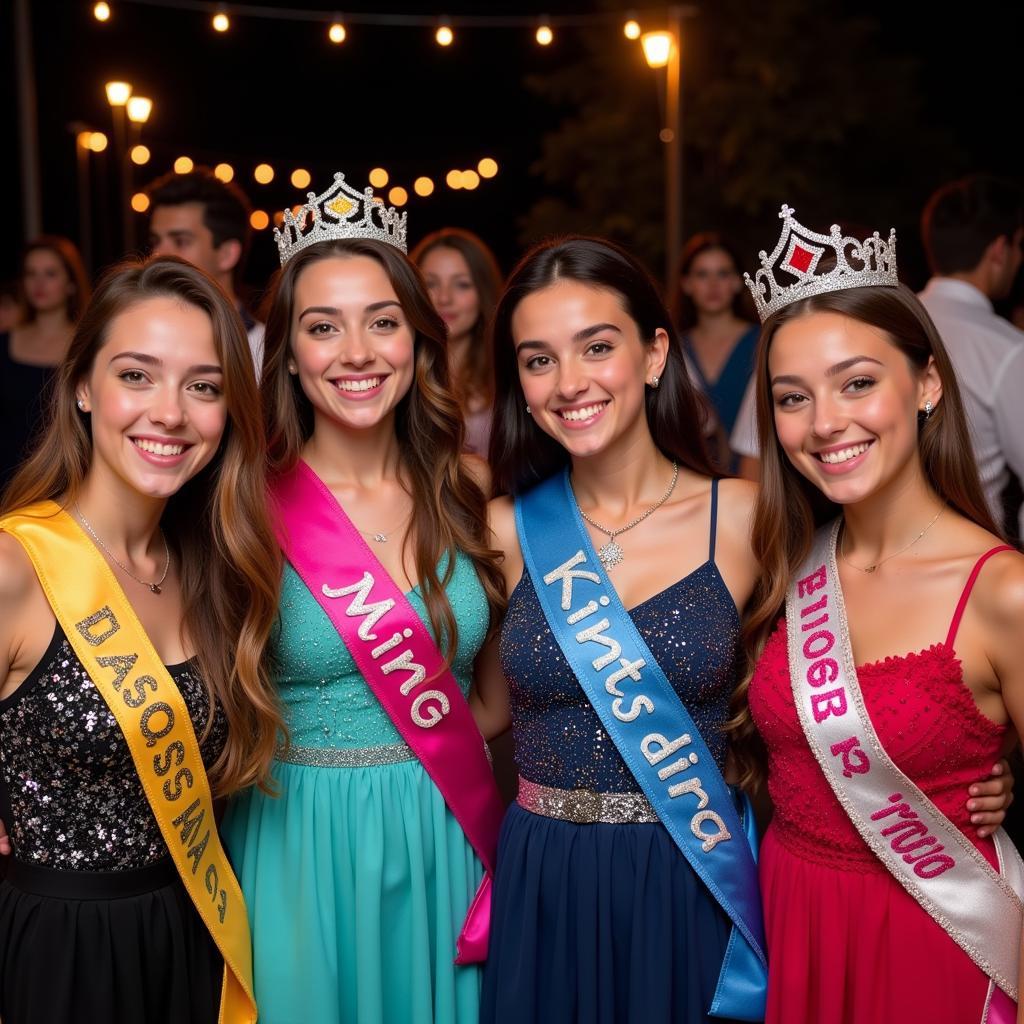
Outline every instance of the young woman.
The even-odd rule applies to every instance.
[[[286,556],[274,670],[292,741],[273,767],[280,794],[244,793],[229,808],[223,828],[252,914],[259,1019],[274,1024],[338,1021],[468,1024],[478,1018],[482,927],[473,939],[463,922],[482,923],[470,910],[496,843],[502,805],[466,700],[474,659],[503,604],[502,580],[487,547],[485,494],[464,455],[461,413],[450,388],[445,331],[416,270],[399,249],[399,238],[370,222],[379,213],[361,194],[341,185],[315,200],[324,239],[282,245],[283,266],[272,289],[262,388],[276,504]],[[350,214],[332,229],[332,210]]]
[[[490,434],[493,396],[493,367],[487,331],[501,287],[501,275],[494,255],[479,237],[468,231],[456,228],[445,228],[425,237],[412,252],[411,259],[420,268],[434,306],[448,328],[448,346],[453,388],[462,406],[466,424],[466,450],[486,456]]]
[[[66,354],[77,321],[89,298],[89,285],[80,256],[71,240],[58,236],[42,236],[27,245],[22,258],[22,283],[28,318],[9,332],[0,333],[0,489],[5,485],[27,452],[29,443],[40,424],[48,387],[58,366]]]
[[[753,366],[758,329],[746,315],[746,294],[740,274],[740,261],[732,245],[716,233],[703,233],[690,238],[680,257],[675,321],[681,333],[689,368],[696,384],[708,398],[716,413],[718,429],[715,436],[715,457],[725,469],[734,463],[728,444]]]
[[[724,727],[740,671],[740,613],[760,572],[748,546],[753,487],[739,480],[716,481],[703,449],[698,397],[686,373],[681,346],[654,285],[630,256],[601,239],[572,238],[538,246],[514,270],[494,321],[498,411],[491,453],[497,486],[512,495],[491,502],[492,523],[511,597],[500,640],[486,652],[475,701],[483,732],[492,736],[512,724],[522,787],[503,825],[496,876],[490,952],[485,972],[482,1019],[487,1022],[703,1021],[761,1018],[765,974],[757,952],[759,899],[746,829],[721,778],[726,758]]]
[[[0,889],[0,1014],[6,1024],[40,1021],[202,1022],[254,1020],[246,911],[217,836],[211,799],[266,779],[280,720],[261,656],[275,616],[278,554],[265,508],[261,428],[245,333],[224,295],[201,272],[173,257],[117,266],[106,276],[80,323],[55,381],[48,428],[3,497],[0,539],[0,809],[13,843],[13,858]]]
[[[797,283],[782,293],[769,267],[759,272],[758,299],[766,315],[756,376],[763,472],[753,531],[753,547],[764,568],[747,630],[758,660],[749,689],[749,713],[739,716],[741,737],[757,725],[768,751],[768,785],[776,810],[762,850],[761,873],[769,949],[772,956],[767,1020],[781,1024],[851,1024],[862,1021],[913,1019],[941,1024],[1015,1020],[1021,887],[1019,860],[1008,844],[973,827],[962,788],[1016,743],[1024,718],[1024,557],[1002,543],[980,490],[957,384],[942,343],[922,305],[896,278],[893,240],[856,243],[851,272],[825,274],[805,257],[840,240],[808,232],[786,216]],[[840,517],[811,543],[814,525]],[[761,768],[746,755],[748,779]]]

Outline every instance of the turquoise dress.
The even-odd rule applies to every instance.
[[[255,990],[261,1024],[477,1024],[481,975],[478,966],[455,966],[456,939],[483,874],[482,866],[422,765],[415,760],[364,680],[327,617],[290,565],[285,565],[276,678],[291,737],[290,762],[276,761],[272,770],[281,794],[274,798],[252,788],[231,801],[221,829],[247,903],[253,937]],[[468,693],[473,662],[487,632],[487,601],[470,559],[460,554],[447,591],[459,629],[459,646],[452,670],[464,693]],[[427,609],[417,589],[406,595],[427,626]]]

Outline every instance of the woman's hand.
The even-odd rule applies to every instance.
[[[989,777],[970,786],[968,791],[970,796],[966,803],[971,822],[976,828],[978,836],[982,838],[989,836],[1001,825],[1005,818],[1007,810],[1014,798],[1013,789],[1014,781],[1008,762],[1004,759],[994,766]]]

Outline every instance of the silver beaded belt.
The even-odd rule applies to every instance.
[[[292,745],[286,750],[278,749],[275,755],[278,761],[298,765],[335,768],[354,768],[395,764],[416,759],[416,755],[406,743],[396,743],[359,748],[315,748]]]
[[[539,785],[520,777],[517,801],[520,806],[533,813],[578,824],[601,823],[622,824],[653,823],[661,821],[643,793],[617,793],[586,790],[565,790]]]

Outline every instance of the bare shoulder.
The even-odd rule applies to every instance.
[[[983,621],[989,622],[997,631],[1020,631],[1024,636],[1024,555],[1015,550],[1008,550],[994,555],[987,561],[976,582],[972,599]]]
[[[717,516],[717,531],[719,539],[728,547],[736,550],[744,560],[750,555],[754,513],[758,490],[757,485],[747,480],[736,478],[720,480]]]
[[[479,455],[467,452],[460,456],[461,468],[469,474],[483,491],[486,497],[491,495],[492,478],[489,464]]]
[[[488,515],[489,525],[497,547],[507,553],[511,548],[518,552],[518,537],[515,521],[515,508],[513,499],[508,495],[492,499],[488,504]]]
[[[19,542],[9,534],[0,532],[0,605],[8,612],[22,603],[39,589],[39,584],[31,561]]]

